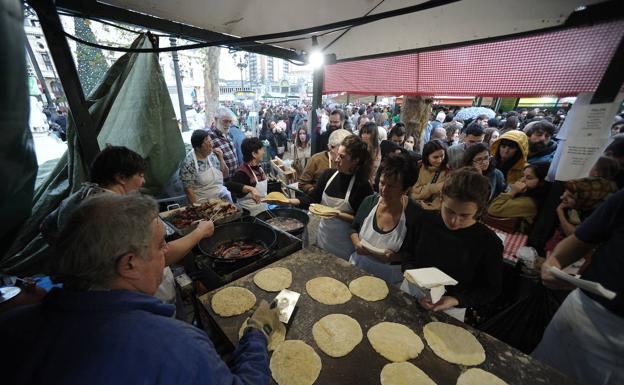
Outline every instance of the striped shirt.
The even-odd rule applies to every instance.
[[[229,169],[229,177],[233,176],[234,173],[238,170],[240,163],[238,159],[235,146],[231,139],[226,135],[219,131],[213,128],[209,128],[207,131],[212,141],[213,146],[219,148],[223,153],[223,157],[225,162]]]

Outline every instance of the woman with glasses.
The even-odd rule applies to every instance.
[[[489,202],[495,198],[501,193],[505,191],[507,187],[504,176],[501,171],[495,168],[491,158],[488,146],[484,143],[479,143],[470,147],[464,152],[462,164],[465,167],[473,167],[479,171],[483,175],[487,177],[489,181],[490,187]]]

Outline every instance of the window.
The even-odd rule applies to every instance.
[[[48,54],[48,53],[43,52],[45,53],[40,53],[44,63],[46,69],[50,71],[53,71],[54,69],[50,58]]]

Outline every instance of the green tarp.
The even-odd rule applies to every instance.
[[[148,160],[148,169],[146,173],[146,192],[154,194],[159,192],[177,169],[185,154],[184,146],[156,53],[128,53],[116,61],[87,100],[101,148],[106,144],[122,145],[136,151]],[[68,120],[68,150],[60,160],[51,175],[35,192],[32,215],[23,226],[0,262],[0,268],[5,272],[22,275],[41,273],[47,273],[47,264],[51,262],[47,247],[38,230],[41,221],[65,198],[72,192],[76,191],[86,179],[88,167],[84,163],[80,154],[74,123],[70,116]],[[135,48],[149,48],[153,47],[148,35],[142,34],[131,45]],[[26,76],[24,76],[24,87],[26,87]]]
[[[18,229],[30,215],[35,180],[37,172],[37,164],[34,151],[34,143],[29,127],[29,90],[25,59],[25,38],[21,3],[17,0],[0,0],[0,51],[3,57],[0,63],[0,127],[2,134],[0,145],[0,221],[0,255],[4,255],[15,236]]]

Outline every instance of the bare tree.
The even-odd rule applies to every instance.
[[[203,49],[204,59],[203,65],[204,83],[204,97],[205,103],[206,125],[208,128],[214,120],[215,114],[219,104],[219,63],[221,47],[209,47]]]

